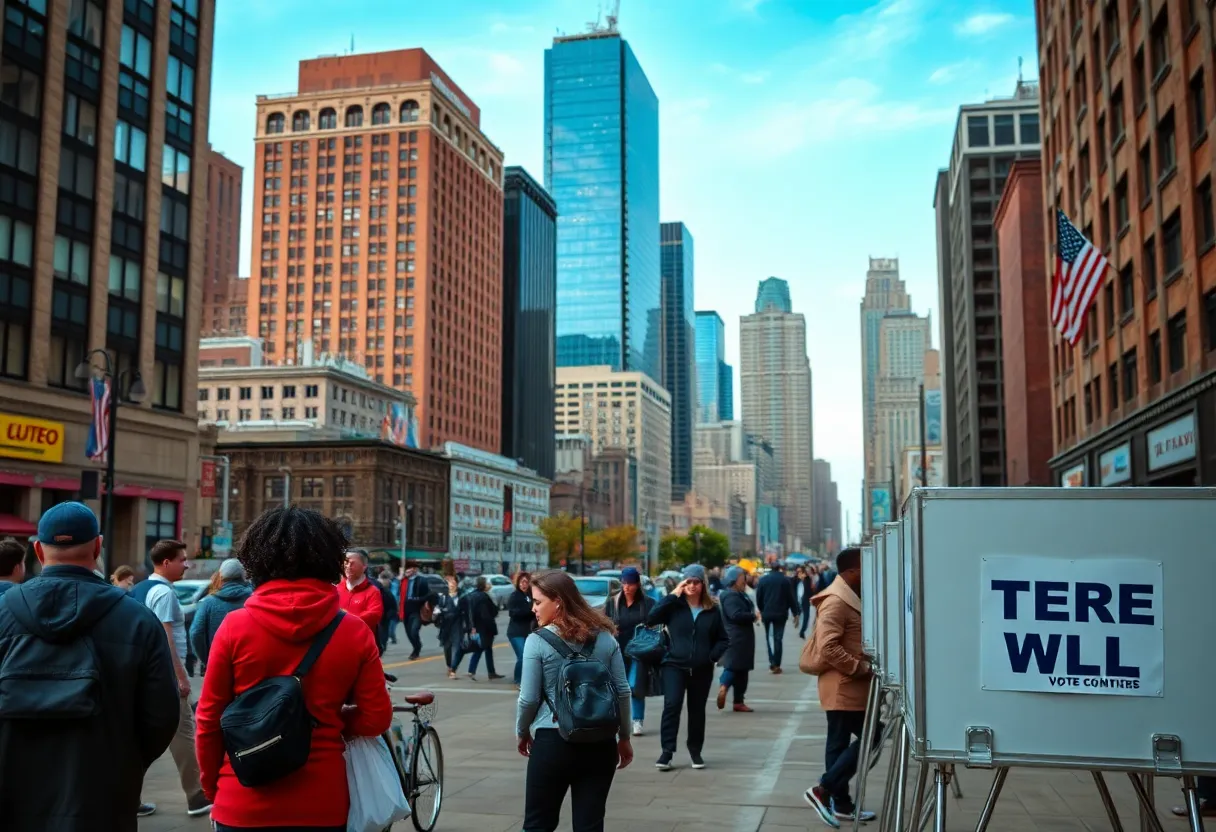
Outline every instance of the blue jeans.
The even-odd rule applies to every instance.
[[[631,696],[631,719],[637,721],[642,721],[645,717],[645,698],[635,696]],[[628,679],[631,688],[637,688],[639,674],[643,672],[643,666],[638,661],[631,661],[629,670]]]
[[[764,621],[764,627],[766,634],[766,643],[770,668],[777,668],[781,666],[783,649],[782,641],[786,624],[786,618],[773,621]]]
[[[475,674],[481,658],[484,654],[487,670],[490,675],[497,675],[495,668],[493,656],[493,636],[481,636],[482,648],[479,652],[473,654],[469,664],[469,674]]]
[[[509,641],[516,655],[516,660],[514,670],[514,682],[517,686],[521,684],[522,668],[522,660],[526,639],[526,637],[509,637]]]
[[[729,688],[733,688],[733,704],[743,704],[745,695],[748,685],[749,675],[750,671],[736,671],[729,669],[724,669],[721,674],[719,681],[720,685]]]

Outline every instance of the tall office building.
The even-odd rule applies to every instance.
[[[302,60],[297,93],[257,97],[255,206],[249,332],[264,338],[268,362],[291,363],[303,341],[311,341],[321,353],[336,353],[363,364],[375,380],[412,393],[416,399],[420,446],[430,448],[450,440],[495,453],[501,448],[502,275],[503,227],[502,154],[481,131],[479,109],[422,49]]]
[[[557,354],[558,366],[603,366],[646,373],[652,379],[662,379],[659,187],[659,114],[657,97],[633,52],[612,25],[609,29],[555,39],[545,55],[545,186],[560,207],[558,222]]]
[[[555,361],[556,253],[556,203],[522,167],[507,167],[505,173],[502,370],[502,456],[519,461],[547,479],[554,478],[555,439],[553,429]]]
[[[1006,484],[1004,433],[1004,400],[1001,350],[1000,285],[993,219],[1011,164],[1018,158],[1038,156],[1040,140],[1038,86],[1019,82],[1013,96],[961,107],[957,122],[946,181],[939,178],[935,205],[938,223],[939,265],[939,296],[947,398],[945,436],[949,486],[998,486]]]
[[[837,494],[836,484],[832,479],[830,462],[817,458],[813,463],[814,469],[813,473],[815,494],[814,500],[815,524],[820,536],[818,544],[823,555],[832,556],[840,549],[844,531],[840,526],[841,506]]]
[[[920,389],[925,379],[925,353],[931,346],[931,323],[929,318],[918,316],[910,312],[890,314],[881,320],[879,327],[879,350],[878,373],[874,394],[874,425],[870,443],[872,467],[870,477],[871,510],[869,514],[871,528],[895,518],[898,513],[896,502],[899,494],[905,448],[920,443]],[[875,505],[873,499],[874,489],[887,488],[886,498]]]
[[[784,543],[790,551],[799,545],[812,546],[818,540],[814,528],[812,400],[812,381],[806,346],[806,323],[803,314],[791,312],[788,284],[779,278],[770,278],[760,283],[755,314],[741,317],[741,365],[742,417],[745,434],[762,436],[771,445],[776,471],[773,498],[778,508]]]
[[[911,300],[899,275],[899,263],[897,258],[870,258],[866,278],[865,292],[860,307],[863,383],[863,431],[866,479],[883,478],[876,469],[874,444],[877,426],[875,404],[877,381],[881,374],[880,335],[883,320],[891,315],[910,314]]]
[[[111,447],[115,466],[113,532],[109,565],[142,565],[149,543],[160,537],[182,537],[195,549],[199,442],[196,412],[197,349],[204,280],[208,128],[215,4],[212,0],[97,2],[89,0],[6,2],[0,77],[0,406],[6,439],[0,446],[0,535],[30,535],[40,514],[55,503],[80,498],[86,471],[95,476],[101,466],[85,457],[91,418],[88,382],[75,374],[82,361],[114,370],[116,395],[122,402]]]
[[[207,166],[206,189],[207,213],[205,227],[203,306],[200,330],[205,335],[244,335],[244,331],[237,332],[231,329],[230,308],[235,289],[245,288],[243,283],[238,288],[231,285],[238,280],[240,247],[241,203],[243,172],[242,167],[208,145],[206,151]],[[241,307],[246,300],[241,296]]]
[[[725,362],[725,330],[723,321],[716,311],[697,311],[695,323],[696,391],[696,424],[710,424],[722,421],[730,421],[733,417],[733,368]]]
[[[692,235],[681,221],[661,224],[661,269],[663,296],[663,384],[672,398],[672,436],[671,440],[672,468],[672,503],[682,502],[687,491],[692,488],[693,427],[695,420],[697,373],[695,344],[694,281],[694,252]]]

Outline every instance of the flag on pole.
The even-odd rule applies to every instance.
[[[1103,281],[1109,264],[1103,253],[1080,233],[1061,210],[1057,209],[1057,253],[1052,283],[1051,312],[1052,323],[1070,345],[1074,345],[1079,341],[1090,305]]]
[[[91,423],[86,448],[86,454],[91,461],[104,462],[109,448],[109,414],[111,390],[108,378],[94,378],[90,380]]]

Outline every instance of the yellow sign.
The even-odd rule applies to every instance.
[[[64,434],[64,427],[61,423],[0,412],[0,457],[5,457],[37,461],[59,463],[63,462]]]

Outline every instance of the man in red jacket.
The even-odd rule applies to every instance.
[[[347,551],[345,563],[345,580],[338,584],[340,608],[356,616],[365,622],[374,635],[378,632],[381,619],[384,613],[382,597],[378,587],[367,579],[367,556],[359,551]]]

